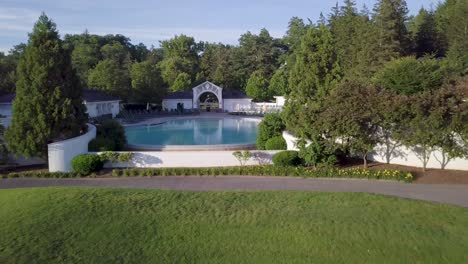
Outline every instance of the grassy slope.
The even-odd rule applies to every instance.
[[[468,263],[468,209],[365,194],[284,192],[189,192],[107,189],[67,188],[48,188],[41,189],[0,190],[0,263],[120,263],[171,263],[180,262],[217,263],[235,262],[262,263],[282,262],[325,263],[432,263],[436,262],[457,263]]]

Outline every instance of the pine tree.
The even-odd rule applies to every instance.
[[[314,112],[320,104],[322,100],[336,85],[341,77],[341,72],[336,53],[332,34],[330,30],[326,25],[321,24],[316,27],[311,27],[301,41],[301,46],[296,52],[296,62],[289,76],[289,85],[291,89],[284,112],[288,130],[300,135],[310,132],[314,117]]]
[[[374,22],[378,29],[377,40],[379,47],[378,59],[380,63],[384,63],[400,56],[408,54],[411,46],[408,32],[406,26],[408,10],[405,0],[379,0],[374,9]]]
[[[290,85],[293,90],[293,95],[304,100],[308,98],[312,98],[317,95],[326,95],[331,88],[336,84],[340,76],[340,71],[332,34],[329,28],[323,24],[316,27],[309,29],[307,33],[302,39],[301,46],[296,53],[296,63],[290,74],[289,81]]]
[[[87,117],[83,103],[80,82],[71,64],[70,54],[62,46],[62,42],[59,38],[55,23],[43,13],[36,23],[32,32],[29,36],[29,42],[25,52],[20,59],[17,70],[18,78],[16,85],[16,98],[13,103],[12,118],[12,124],[6,131],[5,136],[9,149],[16,154],[28,157],[47,157],[47,144],[56,141],[74,137],[80,134],[85,128]]]
[[[340,62],[343,69],[348,69],[352,67],[355,56],[355,52],[357,47],[353,43],[356,36],[356,27],[358,16],[357,11],[355,7],[355,3],[350,0],[345,0],[345,6],[339,7],[337,5],[335,13],[330,20],[331,30],[335,39],[335,44],[338,56],[340,57]]]
[[[461,75],[468,73],[468,16],[466,15],[468,12],[468,2],[465,0],[448,0],[439,5],[435,13],[436,24],[444,47],[447,51],[447,55],[451,67]]]
[[[412,38],[414,39],[414,51],[417,57],[422,57],[426,55],[434,55],[438,57],[442,56],[443,54],[435,22],[434,14],[433,12],[429,12],[423,8],[421,8],[417,16],[411,21],[410,26],[410,30],[412,34]]]
[[[289,94],[288,76],[284,68],[286,67],[282,67],[275,72],[271,79],[269,83],[269,93],[274,96],[283,96]]]

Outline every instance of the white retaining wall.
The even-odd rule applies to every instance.
[[[404,146],[396,146],[389,156],[390,164],[394,164],[417,167],[423,167],[422,162],[420,158],[421,157],[420,152],[417,148],[408,148]],[[374,148],[374,152],[369,155],[367,159],[374,161],[385,163],[387,162],[387,153],[386,155],[387,145],[378,145]],[[460,170],[468,170],[468,159],[461,159],[459,158],[451,160],[446,164],[445,169]],[[426,168],[433,168],[440,169],[443,160],[441,151],[433,151],[431,155],[428,163]],[[287,132],[283,132],[283,137],[286,141],[288,150],[298,150],[297,145],[297,138]]]
[[[133,159],[129,164],[123,163],[106,163],[104,168],[140,167],[139,168],[187,167],[222,167],[239,166],[240,164],[238,160],[233,155],[233,151],[164,151],[160,152],[155,151],[151,152],[133,152]],[[279,151],[251,151],[252,157],[245,165],[261,165],[272,164],[272,156]]]
[[[49,172],[67,172],[71,171],[71,160],[75,157],[82,154],[86,154],[88,151],[88,143],[96,137],[96,127],[92,125],[88,124],[88,132],[78,137],[73,138],[66,140],[49,144],[48,146],[48,150]]]

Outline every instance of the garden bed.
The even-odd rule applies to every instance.
[[[426,169],[426,173],[422,171],[422,168],[418,167],[407,166],[401,165],[380,163],[378,162],[370,162],[368,166],[368,170],[391,170],[406,171],[411,173],[414,176],[413,183],[434,184],[468,184],[468,171],[452,170],[447,169],[443,170],[439,169]],[[348,159],[339,167],[346,168],[357,168],[362,167],[362,159]]]
[[[26,177],[49,178],[95,177],[142,177],[165,176],[226,176],[230,175],[243,176],[276,176],[293,177],[316,178],[353,178],[383,180],[391,180],[407,182],[412,182],[413,178],[412,173],[394,170],[369,170],[358,168],[341,169],[337,168],[323,169],[319,169],[315,170],[302,167],[283,167],[267,165],[265,166],[221,167],[203,168],[158,168],[136,169],[113,169],[110,173],[105,171],[88,175],[83,175],[76,173],[50,173],[41,171],[37,172],[33,171],[29,172],[25,172],[11,173],[3,176],[3,178],[17,178]]]

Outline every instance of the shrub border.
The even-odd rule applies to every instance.
[[[263,166],[247,166],[225,167],[191,168],[144,168],[122,169],[115,169],[111,172],[112,177],[142,177],[165,176],[272,176],[312,178],[339,178],[362,179],[385,180],[390,180],[411,183],[414,178],[411,173],[397,170],[371,170],[359,168],[343,169],[334,168],[313,170],[303,167],[282,167],[271,165]],[[97,177],[98,175],[94,173],[90,175],[83,175],[76,173],[68,173],[58,172],[52,173],[43,171],[39,172],[29,172],[9,173],[0,177],[3,178],[68,178],[91,177]]]

